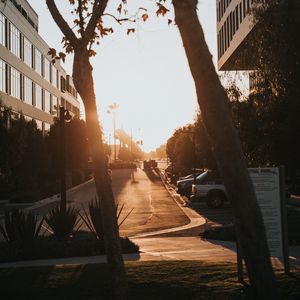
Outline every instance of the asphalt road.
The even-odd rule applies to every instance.
[[[181,226],[189,223],[189,220],[180,208],[166,190],[157,173],[153,171],[144,171],[138,168],[136,171],[126,169],[124,170],[113,170],[112,177],[112,184],[116,202],[120,208],[124,203],[124,207],[120,216],[119,222],[123,220],[126,215],[132,210],[129,216],[119,229],[122,236],[128,236]],[[88,203],[97,196],[93,180],[89,181],[77,188],[73,189],[67,193],[67,202],[72,205],[82,210],[84,207],[88,212]],[[34,211],[37,214],[45,215],[50,208],[55,205],[52,204],[51,206],[39,208]],[[86,229],[84,225],[81,229]]]

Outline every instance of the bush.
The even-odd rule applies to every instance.
[[[84,215],[83,216],[80,212],[79,215],[90,231],[99,241],[103,238],[103,234],[101,206],[100,202],[97,198],[89,202],[89,214],[86,212],[84,208],[82,209],[84,213]],[[119,202],[116,207],[116,216],[119,228],[124,223],[131,213],[132,213],[133,209],[131,209],[127,215],[121,220],[121,218],[120,217],[124,207],[124,202],[120,208],[119,207]]]
[[[235,228],[233,225],[225,225],[227,226],[223,226],[207,229],[198,235],[202,236],[200,237],[206,239],[210,239],[226,241],[236,241],[236,237]]]
[[[50,212],[46,218],[45,216],[45,220],[48,225],[52,230],[55,236],[58,240],[65,240],[69,238],[75,229],[78,223],[78,219],[79,211],[76,209],[69,206],[66,210],[66,211],[61,210],[59,206],[58,206],[53,209]]]
[[[37,217],[30,213],[25,213],[17,209],[12,209],[14,210],[10,211],[5,212],[5,216],[4,225],[0,224],[0,231],[6,242],[17,242],[23,245],[31,245],[37,238],[39,234],[43,221],[43,219],[38,223]]]
[[[18,242],[6,243],[0,243],[0,262],[34,259],[40,259],[57,258],[70,257],[91,256],[105,254],[103,240],[97,240],[92,233],[85,231],[76,231],[68,240],[58,240],[54,235],[48,236],[40,236],[30,248],[24,248]],[[121,238],[120,240],[123,253],[139,253],[139,247],[127,238]]]

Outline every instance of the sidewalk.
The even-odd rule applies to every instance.
[[[123,255],[125,261],[156,261],[179,260],[197,260],[213,262],[222,262],[227,261],[232,262],[236,262],[236,246],[234,242],[227,242],[212,240],[209,241],[203,240],[199,237],[159,237],[160,234],[184,230],[205,224],[206,220],[190,208],[182,206],[181,200],[180,196],[166,186],[166,188],[177,204],[190,220],[190,224],[174,228],[136,235],[130,237],[134,242],[140,246],[140,253]],[[87,264],[102,263],[106,262],[106,256],[102,255],[98,256],[62,258],[12,262],[6,263],[0,263],[0,268],[11,268],[18,267],[39,266],[81,264]],[[291,267],[300,268],[300,245],[293,247],[289,247],[290,253],[290,259]],[[283,263],[278,259],[272,259],[273,265],[277,268],[281,268]],[[82,186],[78,186],[72,189],[80,188]]]

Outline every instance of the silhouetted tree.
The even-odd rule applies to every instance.
[[[46,0],[47,5],[54,20],[64,35],[65,46],[67,53],[74,52],[73,69],[73,79],[75,87],[82,99],[85,107],[88,138],[95,171],[95,181],[97,194],[101,204],[104,240],[106,253],[112,276],[115,296],[118,299],[125,299],[127,291],[127,282],[125,269],[120,245],[118,224],[117,224],[115,203],[111,185],[111,178],[108,171],[108,162],[105,153],[105,147],[103,141],[103,133],[100,127],[96,104],[96,99],[94,90],[93,69],[89,59],[96,53],[92,49],[93,43],[99,43],[100,36],[106,35],[113,30],[104,27],[101,19],[108,4],[108,0],[96,0],[92,1],[88,0],[69,1],[71,6],[75,8],[73,11],[76,15],[75,24],[79,26],[73,31],[67,23],[57,8],[54,0]],[[55,50],[51,49],[53,56],[56,56]]]
[[[237,234],[241,244],[243,254],[251,283],[259,299],[277,298],[275,279],[270,260],[270,256],[266,238],[265,228],[263,222],[261,212],[257,203],[253,185],[250,178],[245,160],[237,133],[234,127],[229,108],[229,101],[226,92],[221,84],[213,63],[212,57],[206,44],[202,28],[197,15],[197,0],[173,0],[173,4],[175,8],[175,20],[180,32],[192,75],[194,79],[198,101],[203,119],[219,169],[223,177],[228,196],[232,204]]]

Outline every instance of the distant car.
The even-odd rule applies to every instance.
[[[194,179],[194,174],[190,174],[188,175],[183,177],[179,177],[178,181],[184,180],[187,179]],[[195,175],[197,177],[204,172],[196,172]]]
[[[192,188],[192,184],[194,183],[194,174],[190,174],[190,175],[184,177],[180,177],[182,178],[176,182],[177,189],[177,193],[181,195],[181,196],[185,196],[189,198],[191,194]],[[196,176],[196,183],[197,181],[197,180],[202,173],[198,172],[195,174]]]
[[[226,193],[225,187],[221,178],[218,173],[212,170],[207,170],[198,177],[196,183],[192,185],[191,198],[190,196],[191,202],[204,200],[208,207],[214,208],[218,208],[223,206],[224,202],[228,201]]]

